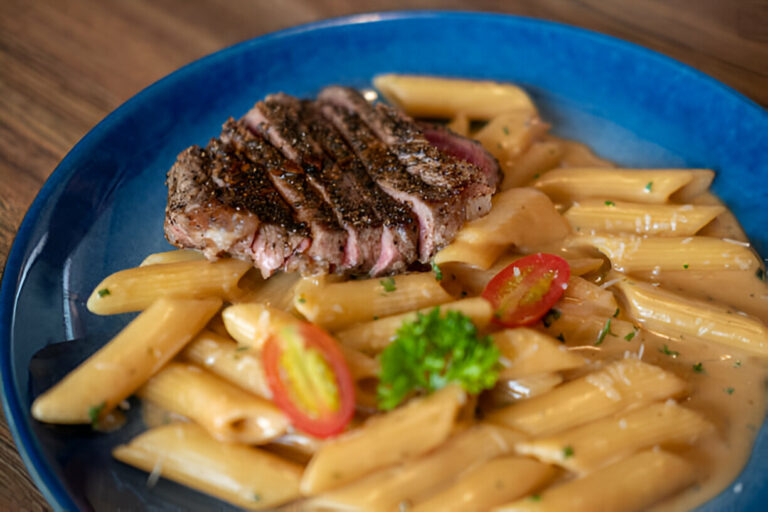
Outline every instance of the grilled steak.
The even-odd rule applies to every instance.
[[[265,277],[281,267],[304,269],[306,265],[304,253],[311,243],[306,225],[297,221],[291,208],[282,199],[270,182],[262,166],[250,161],[222,141],[214,139],[205,149],[194,146],[181,153],[168,174],[167,181],[169,193],[165,225],[166,235],[171,243],[178,246],[200,249],[210,259],[225,255],[252,260]]]
[[[279,269],[316,273],[324,272],[385,274],[402,271],[415,261],[428,262],[440,248],[448,244],[464,222],[487,213],[499,176],[498,162],[478,145],[439,126],[417,123],[385,105],[371,106],[353,89],[334,87],[325,89],[317,102],[300,100],[284,94],[269,95],[238,121],[231,119],[225,123],[219,139],[213,139],[206,148],[192,147],[182,153],[168,175],[169,198],[166,217],[166,235],[173,245],[201,249],[209,259],[225,255],[252,260],[265,277]]]

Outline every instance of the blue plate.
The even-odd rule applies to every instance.
[[[147,489],[146,474],[112,461],[108,449],[134,435],[140,427],[133,413],[126,428],[109,435],[93,434],[84,428],[47,427],[34,422],[28,413],[32,394],[86,357],[127,322],[129,316],[100,318],[87,312],[84,301],[95,285],[107,274],[139,263],[144,255],[167,248],[162,232],[165,198],[164,176],[178,152],[192,144],[205,144],[228,116],[238,117],[265,94],[278,91],[310,97],[326,84],[369,86],[374,75],[386,72],[424,73],[517,82],[529,90],[557,134],[587,142],[600,154],[627,166],[675,166],[710,167],[719,172],[713,188],[737,215],[763,258],[768,255],[768,184],[768,115],[759,106],[712,79],[666,57],[613,38],[558,24],[500,15],[455,13],[408,12],[354,16],[295,28],[245,42],[188,65],[140,93],[99,123],[62,161],[27,212],[8,259],[0,297],[0,367],[6,416],[24,461],[46,498],[59,510],[231,510],[224,504],[167,481]],[[739,479],[741,493],[728,489],[701,510],[762,510],[768,499],[768,457],[753,456]],[[763,426],[753,454],[767,454],[768,430]],[[30,367],[31,356],[45,346],[65,340],[76,341],[50,349]]]

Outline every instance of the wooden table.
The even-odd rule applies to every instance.
[[[513,13],[564,22],[614,35],[647,46],[687,63],[719,79],[764,106],[768,105],[768,2],[764,0],[725,2],[718,0],[522,0],[506,1],[434,0],[283,0],[201,0],[193,2],[182,0],[4,0],[0,5],[0,267],[4,266],[15,232],[28,206],[49,174],[75,143],[103,117],[146,86],[184,64],[239,41],[301,23],[358,12],[409,8],[479,10]],[[46,510],[50,508],[31,482],[16,450],[4,419],[0,419],[0,510]]]

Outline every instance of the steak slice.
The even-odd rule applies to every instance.
[[[250,112],[245,121],[249,125],[229,119],[223,128],[222,138],[239,147],[251,162],[258,162],[263,165],[274,186],[287,203],[292,207],[297,219],[310,228],[312,243],[307,253],[312,261],[314,268],[304,270],[312,273],[323,272],[339,272],[346,269],[344,262],[344,255],[347,235],[345,231],[337,222],[333,213],[310,184],[304,169],[299,165],[285,157],[260,135],[269,136],[270,132],[276,132],[263,121],[257,124],[253,123]],[[258,130],[259,134],[253,133],[254,129]]]
[[[463,198],[469,202],[467,221],[476,218],[474,203],[487,200],[490,208],[490,197],[495,191],[495,184],[490,187],[482,169],[467,161],[458,159],[442,151],[430,143],[414,120],[403,113],[384,104],[371,105],[359,92],[354,89],[337,86],[326,87],[320,94],[319,98],[357,113],[378,137],[388,146],[410,173],[420,177],[426,184],[460,190]]]
[[[168,173],[166,183],[169,189],[168,204],[166,209],[165,234],[170,243],[179,247],[200,249],[209,260],[225,255],[253,261],[265,278],[281,267],[301,267],[306,258],[302,255],[310,243],[306,226],[295,219],[290,208],[280,197],[261,167],[250,162],[230,146],[214,138],[204,150],[195,145],[181,153]]]
[[[426,263],[442,247],[449,243],[464,221],[464,210],[460,205],[461,195],[455,190],[448,188],[431,186],[406,171],[395,154],[377,138],[356,112],[352,111],[331,103],[321,102],[321,112],[342,135],[365,166],[367,172],[376,184],[391,197],[397,201],[408,204],[419,221],[419,261]]]
[[[380,252],[382,223],[372,206],[357,189],[359,185],[351,174],[342,173],[337,164],[325,154],[319,141],[311,135],[306,120],[302,118],[302,108],[300,100],[281,93],[269,96],[262,102],[257,103],[244,119],[254,128],[269,133],[270,141],[289,159],[303,168],[310,184],[330,208],[339,224],[344,227],[347,233],[343,264],[344,269],[367,272],[374,266]]]
[[[442,125],[423,122],[419,122],[418,125],[427,141],[441,151],[457,159],[473,164],[482,171],[482,175],[487,185],[495,190],[502,179],[502,174],[498,160],[491,154],[477,141],[459,135]]]

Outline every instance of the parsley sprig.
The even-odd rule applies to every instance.
[[[379,407],[384,410],[393,409],[411,394],[423,392],[431,393],[453,382],[459,383],[467,392],[475,394],[494,385],[498,377],[500,352],[489,336],[480,337],[475,326],[467,316],[457,311],[447,311],[443,316],[437,306],[427,314],[418,313],[415,321],[404,323],[397,332],[396,339],[381,353],[381,370],[378,391]]]

